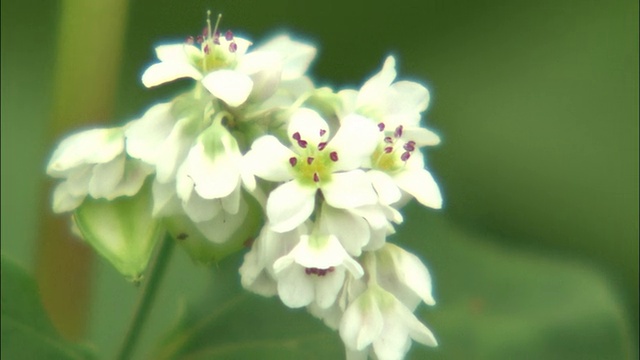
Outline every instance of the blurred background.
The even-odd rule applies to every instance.
[[[443,144],[427,152],[428,165],[443,189],[445,208],[439,212],[412,205],[406,209],[406,221],[392,241],[420,254],[433,273],[437,306],[418,310],[442,344],[436,350],[414,345],[410,358],[501,358],[616,359],[637,357],[638,297],[638,1],[517,0],[467,1],[421,0],[385,2],[331,0],[319,2],[285,1],[80,1],[2,0],[1,170],[2,252],[36,275],[50,316],[67,337],[82,340],[104,354],[125,325],[137,292],[108,265],[76,241],[63,241],[67,218],[51,215],[45,166],[53,147],[63,134],[88,124],[128,121],[139,116],[156,101],[165,100],[190,84],[184,81],[158,89],[146,90],[139,81],[143,70],[154,60],[153,47],[162,42],[180,40],[200,33],[207,9],[223,13],[222,26],[257,43],[285,30],[317,45],[320,52],[310,72],[318,85],[357,87],[380,68],[387,54],[397,56],[399,78],[421,82],[430,89],[432,98],[424,123],[442,136]],[[144,347],[151,350],[186,305],[206,295],[211,271],[193,266],[184,254],[177,255],[154,316]],[[219,266],[233,273],[242,256],[238,256]],[[287,316],[285,307],[271,300],[272,308]],[[323,328],[311,319],[310,328]],[[330,340],[340,345],[336,334]]]

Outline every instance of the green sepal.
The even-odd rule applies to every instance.
[[[81,206],[76,209],[73,218],[84,240],[92,246],[97,252],[111,263],[119,272],[132,281],[139,281],[150,259],[153,249],[160,237],[162,231],[160,223],[157,219],[152,218],[152,204],[151,187],[148,182],[134,197],[120,197],[111,201],[103,199],[94,199],[87,197]]]
[[[241,219],[229,220],[230,221],[241,221],[241,223],[237,228],[226,240],[216,243],[208,239],[186,215],[177,215],[169,217],[163,219],[163,225],[171,235],[187,252],[194,261],[207,265],[215,263],[230,255],[243,249],[251,244],[262,222],[262,211],[258,203],[251,196],[242,196],[243,199],[246,203],[246,212]],[[225,226],[223,222],[219,226]]]

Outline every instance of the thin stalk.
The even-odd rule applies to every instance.
[[[119,352],[117,358],[123,360],[130,359],[136,344],[141,334],[142,329],[152,306],[159,286],[168,264],[175,244],[172,238],[167,234],[162,241],[159,249],[149,269],[147,281],[143,283],[140,295],[131,321]]]

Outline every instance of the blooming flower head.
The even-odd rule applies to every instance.
[[[151,87],[180,78],[191,78],[197,80],[214,96],[232,107],[237,107],[245,103],[251,94],[259,100],[264,100],[274,93],[281,80],[289,80],[302,76],[315,54],[315,48],[306,44],[292,41],[287,37],[280,37],[265,45],[263,49],[247,53],[251,42],[235,35],[229,30],[222,34],[218,31],[219,17],[213,29],[209,18],[202,35],[187,38],[186,43],[157,46],[156,54],[160,62],[152,65],[143,74],[142,81],[145,86]]]
[[[257,176],[270,181],[285,182],[270,193],[267,203],[267,215],[274,231],[288,231],[298,226],[310,216],[314,209],[316,195],[319,189],[326,202],[336,208],[352,208],[376,203],[376,196],[364,172],[358,168],[372,152],[376,144],[378,130],[369,120],[357,115],[352,116],[344,120],[334,137],[330,139],[329,126],[316,111],[302,107],[293,114],[288,129],[288,136],[292,146],[286,148],[275,136],[267,135],[255,141],[246,156],[248,166]]]

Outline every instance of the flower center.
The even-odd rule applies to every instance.
[[[310,275],[314,274],[315,275],[319,277],[325,276],[328,273],[332,273],[335,269],[333,266],[326,269],[314,268],[305,268],[305,274]]]
[[[306,184],[318,186],[321,181],[330,181],[332,173],[333,164],[339,160],[338,152],[334,151],[325,150],[327,142],[320,142],[316,146],[301,138],[301,134],[297,132],[292,135],[293,142],[297,144],[303,151],[301,155],[289,158],[289,163],[293,168],[296,175],[296,179],[301,182]],[[320,128],[319,132],[322,137],[327,131],[326,130]]]
[[[412,140],[405,141],[401,139],[403,132],[403,126],[399,125],[394,131],[392,136],[385,136],[383,143],[373,152],[372,159],[373,168],[387,172],[395,172],[403,168],[404,165],[416,148],[416,143]],[[382,132],[385,128],[384,122],[377,125]]]
[[[195,42],[200,45],[200,54],[192,59],[194,65],[200,69],[204,73],[210,72],[218,69],[230,67],[235,62],[235,53],[237,50],[237,43],[235,42],[233,34],[229,29],[222,38],[218,28],[222,14],[218,15],[214,28],[211,27],[210,14],[210,10],[207,13],[207,26],[203,29],[202,34],[195,38]],[[191,36],[186,39],[186,44],[194,44],[194,38]]]

